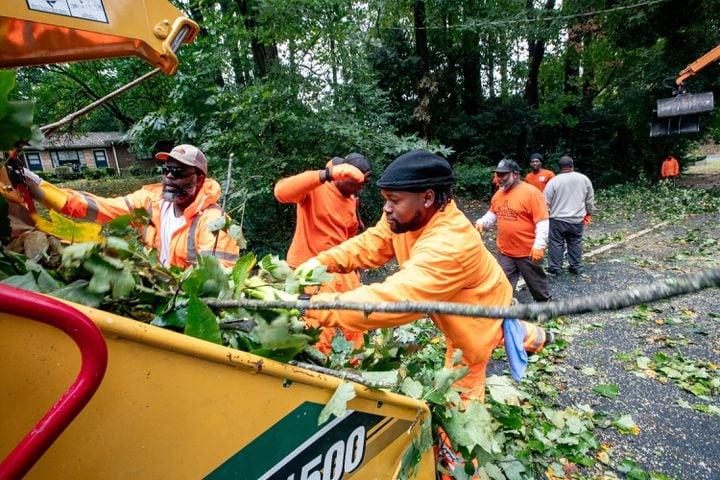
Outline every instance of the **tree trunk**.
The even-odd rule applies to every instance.
[[[273,43],[265,43],[261,42],[255,32],[257,26],[256,13],[258,6],[254,0],[237,0],[237,4],[240,12],[242,14],[245,27],[251,35],[251,48],[255,70],[255,77],[259,79],[267,76],[274,66],[278,64],[278,51],[277,46]]]
[[[415,37],[415,46],[416,54],[420,59],[421,71],[420,71],[418,87],[418,104],[414,111],[414,115],[420,123],[421,137],[425,139],[430,139],[430,128],[431,118],[429,108],[433,81],[430,75],[430,64],[427,34],[425,23],[425,4],[424,0],[416,0],[413,6]]]
[[[480,69],[479,34],[473,29],[468,29],[462,33],[462,42],[461,63],[463,78],[462,108],[465,113],[469,115],[476,115],[479,111],[479,98],[481,94]],[[478,10],[478,6],[474,0],[469,0],[465,2],[465,19],[472,18],[472,14]]]
[[[537,109],[539,105],[539,89],[538,80],[540,67],[542,63],[545,51],[545,40],[535,31],[531,31],[528,35],[528,75],[525,88],[524,96],[526,103],[534,109]],[[534,11],[533,6],[533,0],[527,0],[526,5],[530,28],[534,28],[532,20]],[[547,0],[544,8],[544,12],[551,13],[555,5],[555,0]]]

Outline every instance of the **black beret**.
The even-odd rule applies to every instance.
[[[453,184],[454,179],[451,167],[448,161],[441,157],[426,151],[417,150],[406,153],[396,158],[385,170],[375,185],[382,189],[402,191],[417,192],[436,187],[447,188]]]
[[[539,153],[534,153],[530,155],[529,159],[532,160],[537,159],[541,161],[542,163],[543,159],[543,156]]]

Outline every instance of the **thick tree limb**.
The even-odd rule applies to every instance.
[[[720,267],[681,277],[664,279],[645,286],[636,287],[619,292],[612,292],[590,297],[575,298],[556,302],[524,304],[501,308],[449,302],[409,302],[387,303],[321,302],[297,301],[298,302],[246,300],[230,301],[226,300],[206,299],[205,303],[211,307],[224,308],[302,308],[318,310],[328,310],[332,309],[362,311],[368,314],[373,312],[392,313],[403,313],[414,312],[426,314],[435,313],[477,317],[504,318],[516,318],[542,321],[562,315],[577,314],[606,310],[616,310],[643,303],[648,303],[694,292],[707,288],[720,287]]]

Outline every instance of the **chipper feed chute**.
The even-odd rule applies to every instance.
[[[246,353],[94,309],[73,305],[98,326],[107,345],[107,370],[93,398],[27,474],[26,479],[120,480],[193,479],[277,479],[286,480],[337,479],[395,479],[403,455],[430,412],[424,402],[355,384],[356,397],[348,403],[347,414],[318,425],[318,416],[342,380]],[[73,341],[58,329],[5,310],[0,303],[0,381],[4,392],[0,399],[3,420],[0,432],[0,460],[4,458],[71,384],[80,367],[80,353]],[[419,462],[417,480],[433,480],[435,470],[432,450],[428,450]]]
[[[174,52],[181,43],[190,43],[198,33],[198,25],[165,0],[127,1],[89,0],[80,1],[16,0],[3,0],[0,4],[0,68],[5,68],[117,57],[139,56],[169,75],[177,68],[178,62]]]

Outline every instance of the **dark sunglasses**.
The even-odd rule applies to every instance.
[[[188,177],[194,173],[194,171],[183,167],[163,165],[161,168],[163,176],[164,175],[172,174],[173,177],[177,179]]]

